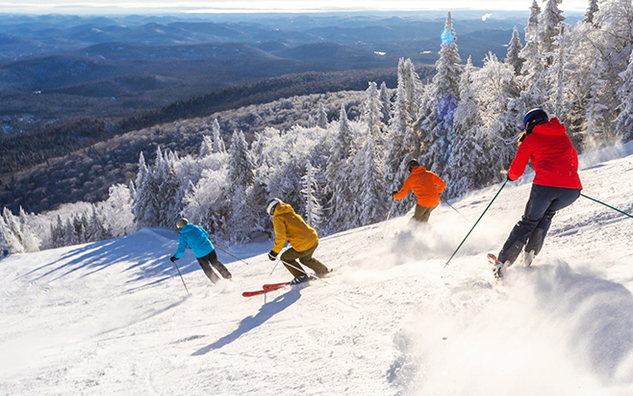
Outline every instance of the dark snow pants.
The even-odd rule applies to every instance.
[[[531,191],[530,197],[526,205],[524,214],[519,222],[515,225],[498,256],[499,262],[504,262],[509,261],[512,265],[525,245],[525,252],[535,251],[535,255],[539,253],[543,245],[544,240],[551,223],[553,217],[557,211],[566,207],[573,203],[580,195],[581,190],[537,185],[533,185]]]
[[[218,260],[217,255],[215,249],[212,252],[205,256],[197,259],[204,272],[211,282],[215,283],[220,279],[215,273],[212,268],[213,267],[221,274],[224,279],[230,279],[232,276],[226,267]]]
[[[416,225],[420,223],[427,223],[429,219],[431,212],[438,206],[430,207],[424,207],[416,204],[414,214],[407,224],[407,226],[412,226]]]
[[[301,267],[301,265],[297,262],[297,258],[302,264],[311,269],[318,275],[324,275],[329,272],[328,268],[323,264],[312,256],[318,246],[318,242],[315,246],[305,251],[299,252],[292,248],[287,249],[281,256],[281,260],[290,273],[296,278],[306,274]]]

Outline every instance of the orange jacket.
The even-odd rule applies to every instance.
[[[400,200],[404,198],[412,188],[417,198],[417,205],[425,207],[435,207],[439,205],[440,201],[439,194],[446,188],[446,182],[434,173],[421,166],[413,167],[411,174],[405,182],[402,188],[398,193],[394,194],[395,199]]]
[[[304,221],[300,215],[296,214],[291,205],[281,202],[275,207],[272,217],[275,235],[275,243],[272,251],[279,253],[284,246],[287,239],[292,247],[299,252],[305,251],[315,246],[319,241],[317,232]]]

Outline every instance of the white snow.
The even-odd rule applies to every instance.
[[[633,395],[633,219],[584,198],[556,214],[543,251],[530,270],[517,264],[508,270],[505,284],[495,287],[486,258],[487,252],[497,252],[521,214],[531,188],[529,175],[518,182],[508,183],[449,266],[443,266],[499,188],[500,184],[451,203],[461,214],[443,204],[432,214],[429,228],[414,233],[405,229],[408,216],[323,238],[315,256],[336,270],[330,277],[299,289],[288,288],[247,299],[240,292],[258,289],[263,284],[291,279],[287,271],[266,259],[272,242],[254,244],[229,251],[249,264],[218,252],[235,277],[211,286],[189,250],[178,263],[191,295],[187,294],[169,257],[176,251],[176,232],[153,229],[110,241],[13,256],[0,261],[0,395],[452,395],[608,395]],[[633,144],[583,159],[583,193],[633,214]]]

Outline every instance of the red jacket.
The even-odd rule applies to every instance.
[[[426,170],[423,166],[415,166],[410,175],[405,182],[402,188],[398,193],[394,194],[394,198],[398,200],[403,199],[408,193],[412,189],[417,198],[417,204],[424,207],[435,207],[439,205],[440,201],[439,195],[444,189],[446,186],[446,182],[434,173]]]
[[[578,157],[564,126],[555,117],[546,122],[535,126],[533,130],[520,145],[508,172],[508,177],[512,180],[516,180],[522,175],[529,160],[531,160],[535,173],[533,183],[538,185],[564,188],[583,189],[578,174]]]

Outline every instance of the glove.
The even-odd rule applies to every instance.
[[[178,259],[174,256],[173,255],[170,259],[172,263],[175,263]]]
[[[268,256],[269,260],[274,261],[276,260],[278,253],[275,252],[271,250],[268,254]]]
[[[507,181],[514,181],[514,180],[510,178],[509,173],[507,176]]]
[[[393,191],[391,195],[393,196],[397,194],[399,191]]]

